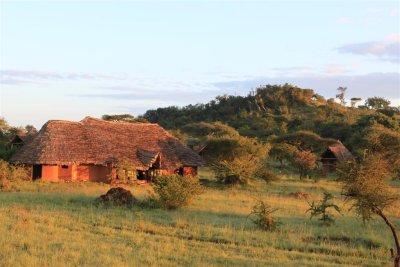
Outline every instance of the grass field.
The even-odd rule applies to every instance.
[[[87,183],[65,184],[35,183],[24,185],[21,192],[0,192],[0,266],[183,266],[368,266],[392,266],[389,250],[393,245],[392,236],[384,223],[379,219],[364,225],[347,207],[343,208],[343,216],[337,215],[336,224],[330,227],[322,227],[316,219],[311,221],[305,212],[308,207],[307,201],[290,197],[290,193],[302,189],[313,194],[313,199],[320,199],[325,190],[335,194],[337,203],[343,206],[338,184],[332,180],[322,180],[317,183],[310,181],[300,182],[297,178],[289,175],[269,185],[258,183],[249,188],[239,189],[223,189],[213,186],[208,186],[205,192],[188,207],[180,210],[171,211],[134,206],[129,208],[97,206],[94,200],[109,189],[109,185]],[[280,209],[274,215],[282,221],[280,228],[274,232],[259,231],[247,217],[255,201],[255,197],[263,200]],[[150,186],[137,186],[129,188],[137,198],[144,199]],[[400,230],[400,207],[390,211],[395,224]],[[210,177],[209,173],[203,170],[202,177]],[[395,186],[400,187],[399,182]]]

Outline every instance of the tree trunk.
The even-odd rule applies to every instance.
[[[394,239],[396,247],[397,252],[392,255],[394,259],[394,267],[400,267],[400,243],[398,235],[396,230],[392,222],[385,216],[381,210],[377,209],[375,209],[374,212],[382,218],[389,227],[391,229]]]

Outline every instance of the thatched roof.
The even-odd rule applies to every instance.
[[[37,131],[36,130],[25,133],[21,133],[17,134],[13,137],[9,143],[10,145],[15,144],[19,144],[21,143],[26,144],[33,140],[33,138],[37,135]]]
[[[64,165],[75,164],[93,164],[104,165],[111,162],[116,162],[120,159],[126,158],[132,161],[136,168],[141,169],[146,169],[152,165],[160,155],[161,161],[161,169],[167,169],[178,168],[182,166],[200,166],[204,164],[202,158],[157,124],[143,123],[111,122],[89,117],[87,117],[79,122],[75,122],[56,120],[48,121],[37,134],[33,141],[25,145],[11,158],[11,162],[15,163],[30,164],[60,164]]]
[[[338,142],[334,144],[329,146],[326,151],[330,151],[335,157],[339,162],[342,162],[354,160],[354,157],[348,149],[339,141]]]

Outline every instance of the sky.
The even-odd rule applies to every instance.
[[[400,1],[165,1],[22,1],[0,0],[0,116],[5,118],[11,125],[22,126],[32,124],[39,128],[49,119],[58,119],[78,121],[87,116],[99,117],[104,114],[143,114],[146,110],[173,105],[178,106],[207,102],[222,94],[244,95],[261,85],[290,83],[303,88],[310,88],[327,98],[335,97],[338,86],[347,86],[346,98],[381,96],[387,98],[396,106],[400,105]]]

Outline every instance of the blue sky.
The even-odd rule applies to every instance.
[[[389,99],[396,105],[400,105],[400,1],[263,1],[251,2],[207,1],[151,2],[127,1],[69,1],[65,2],[9,1],[0,0],[0,63],[1,115],[14,125],[33,124],[38,127],[50,119],[79,120],[87,115],[99,117],[103,114],[118,113],[140,114],[151,108],[173,105],[180,106],[208,101],[221,94],[245,95],[252,89],[262,84],[291,83],[304,88],[311,88],[328,98],[335,96],[337,86],[348,86],[348,97],[368,97],[378,95]]]

